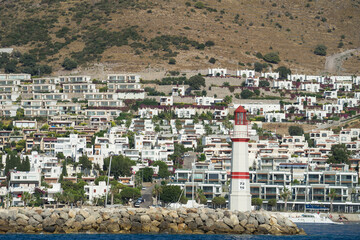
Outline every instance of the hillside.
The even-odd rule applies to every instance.
[[[169,70],[187,69],[192,70],[214,67],[225,67],[231,69],[250,67],[256,62],[265,63],[261,56],[273,52],[278,53],[281,61],[277,64],[272,63],[273,69],[282,66],[290,67],[293,72],[319,74],[323,72],[326,56],[314,55],[314,49],[320,43],[327,47],[327,56],[360,47],[360,1],[350,0],[337,1],[321,0],[251,0],[247,1],[237,0],[203,0],[203,2],[175,0],[92,0],[87,1],[73,0],[32,0],[2,1],[0,3],[1,22],[0,27],[0,47],[13,47],[16,53],[8,59],[0,58],[0,71],[25,71],[34,74],[45,74],[50,72],[49,66],[54,71],[63,70],[62,63],[68,58],[64,66],[70,70],[77,66],[80,73],[95,66],[103,71],[139,71],[164,69]],[[360,52],[354,52],[344,60],[342,73],[359,74]],[[215,63],[208,62],[210,58],[215,58]]]

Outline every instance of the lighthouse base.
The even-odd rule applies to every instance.
[[[250,193],[233,193],[231,194],[230,195],[230,210],[233,211],[237,210],[242,212],[251,211],[251,197]]]

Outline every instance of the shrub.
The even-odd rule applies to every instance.
[[[286,66],[282,66],[278,68],[274,71],[279,72],[279,78],[282,79],[286,79],[288,75],[292,74],[291,73],[291,70],[285,67]]]
[[[304,133],[304,131],[302,127],[298,126],[290,126],[288,129],[288,131],[291,137],[292,136],[302,136]]]
[[[254,93],[251,91],[247,89],[246,89],[242,91],[241,94],[240,93],[242,99],[247,99],[252,97]]]
[[[259,87],[269,87],[270,85],[271,84],[267,81],[263,80],[259,82]]]
[[[324,56],[328,53],[326,53],[327,47],[325,45],[321,44],[320,44],[316,46],[314,50],[314,54],[322,56]]]
[[[194,6],[196,8],[201,9],[205,8],[205,7],[204,3],[200,2],[196,2]]]
[[[65,58],[62,64],[62,66],[63,66],[65,70],[71,70],[77,68],[77,62],[75,60],[67,58]]]
[[[270,52],[272,53],[266,53],[268,54],[264,55],[264,60],[267,62],[276,64],[280,62],[280,59],[278,53],[274,52]]]
[[[210,63],[214,64],[216,61],[216,59],[214,58],[210,58],[209,60],[209,64]]]
[[[176,64],[176,60],[174,58],[170,58],[168,62],[168,64],[175,65]]]
[[[263,64],[259,63],[260,62],[255,62],[254,66],[254,70],[257,72],[262,72],[263,68]]]
[[[208,47],[214,46],[216,44],[212,41],[207,41],[206,43],[205,41],[205,46]]]

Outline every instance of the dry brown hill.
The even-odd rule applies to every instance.
[[[316,55],[312,52],[317,44],[325,44],[328,55],[360,47],[360,0],[344,0],[340,1],[330,0],[210,0],[196,1],[170,0],[90,0],[86,1],[74,0],[26,0],[11,1],[0,1],[0,39],[1,47],[13,47],[22,53],[28,52],[36,56],[38,63],[51,65],[55,71],[62,69],[61,65],[66,57],[76,61],[82,66],[91,66],[95,63],[104,65],[106,71],[142,71],[148,68],[176,70],[185,69],[202,69],[210,67],[224,67],[232,69],[250,67],[255,62],[265,62],[254,55],[259,52],[263,55],[272,52],[279,53],[280,61],[278,65],[273,64],[274,68],[284,65],[291,68],[293,72],[318,73],[323,71],[326,57]],[[359,74],[360,57],[358,53],[354,53],[344,61],[344,73]],[[17,66],[25,68],[29,65],[19,58]],[[171,58],[175,59],[176,64],[168,64]],[[209,63],[209,58],[215,58],[215,64]]]

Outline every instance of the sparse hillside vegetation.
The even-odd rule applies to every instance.
[[[1,19],[0,30],[0,47],[14,47],[17,55],[8,56],[4,63],[0,64],[1,71],[24,71],[41,74],[64,69],[63,64],[66,58],[76,62],[78,67],[90,66],[100,62],[114,70],[139,71],[148,67],[174,69],[195,69],[218,66],[236,69],[241,63],[250,67],[257,67],[257,71],[264,71],[259,64],[270,63],[273,70],[279,67],[277,64],[306,73],[323,71],[325,60],[323,56],[359,47],[360,39],[358,34],[360,1],[343,0],[341,9],[337,3],[324,0],[304,2],[300,0],[262,1],[251,1],[205,0],[201,1],[133,0],[96,0],[90,1],[34,0],[28,1],[2,1],[0,8]],[[347,58],[345,64],[347,72],[356,74],[360,62],[357,56]],[[20,62],[19,52],[22,55],[28,53],[34,57],[32,67]],[[325,43],[326,47],[325,51],[316,51],[315,47]]]

